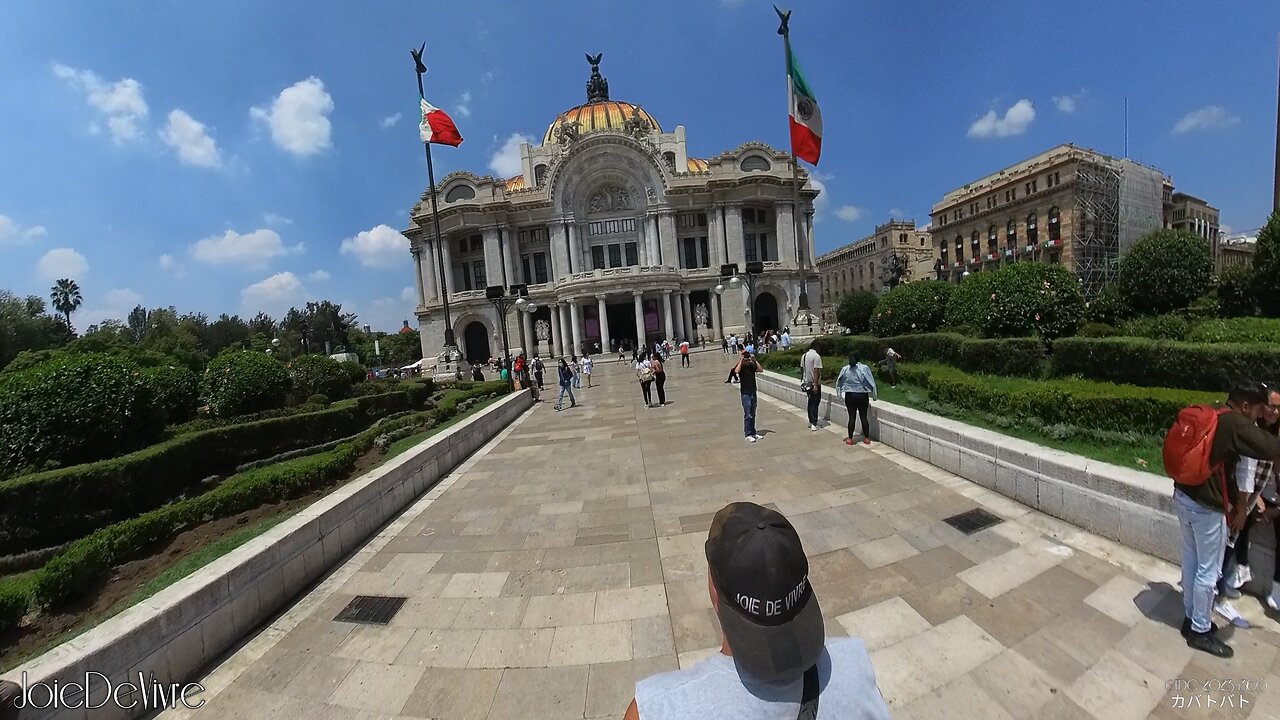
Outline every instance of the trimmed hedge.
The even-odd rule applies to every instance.
[[[112,522],[142,513],[197,489],[204,477],[227,473],[245,462],[356,434],[381,417],[421,406],[431,397],[431,386],[426,383],[404,383],[401,391],[365,397],[315,412],[192,432],[118,458],[20,477],[0,484],[0,545],[7,552],[19,552],[53,546],[82,536]]]
[[[324,355],[308,354],[293,359],[288,365],[289,374],[292,384],[292,395],[296,402],[313,395],[319,394],[334,399],[343,399],[351,395],[352,384],[347,371],[338,361]]]
[[[1190,331],[1186,339],[1192,342],[1216,344],[1221,343],[1254,343],[1259,342],[1280,343],[1280,319],[1266,318],[1240,317],[1242,318],[1206,320],[1195,325]]]
[[[260,352],[238,350],[223,352],[211,361],[206,369],[204,377],[204,394],[214,415],[220,417],[230,417],[283,407],[291,388],[291,380],[288,370],[269,355]]]
[[[1090,379],[1148,387],[1172,387],[1211,391],[1224,395],[1236,381],[1246,379],[1273,382],[1280,379],[1280,346],[1261,343],[1225,343],[1211,345],[1150,340],[1142,338],[1076,338],[1056,340],[1050,366],[1052,375],[1057,377],[1078,376]]]
[[[878,336],[892,336],[915,332],[927,333],[936,331],[944,322],[947,306],[955,286],[949,283],[933,280],[923,280],[916,282],[900,284],[881,297],[870,320],[871,332]]]
[[[200,389],[200,378],[196,373],[184,366],[174,365],[162,365],[143,369],[143,376],[147,378],[151,386],[157,406],[165,412],[165,424],[177,424],[187,422],[195,415]]]
[[[1015,263],[995,270],[976,273],[965,278],[952,293],[946,312],[946,323],[956,326],[966,325],[978,328],[982,336],[992,338],[1024,337],[1034,335],[1048,339],[1073,335],[1083,319],[1085,307],[1078,280],[1064,267],[1039,263]]]
[[[892,347],[909,362],[933,361],[967,370],[1014,376],[1039,377],[1044,374],[1044,352],[1042,343],[1036,338],[1014,338],[981,340],[950,333],[928,333],[882,338],[863,336],[824,336],[813,340],[812,347],[822,355],[842,358],[855,351],[864,362],[876,362],[884,358],[887,348]]]
[[[505,383],[481,383],[467,390],[449,394],[436,408],[366,430],[357,437],[327,452],[248,471],[230,479],[208,493],[156,509],[137,517],[102,528],[69,546],[36,572],[31,584],[34,603],[40,606],[57,606],[82,595],[118,564],[129,561],[188,527],[301,496],[349,474],[360,457],[372,448],[378,436],[402,428],[429,423],[435,425],[457,415],[459,405],[469,400],[500,395],[506,392]]]

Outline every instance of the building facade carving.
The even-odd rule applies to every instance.
[[[457,340],[465,357],[472,360],[501,355],[501,344],[495,334],[501,326],[484,294],[487,286],[525,283],[537,310],[528,322],[513,310],[507,320],[514,350],[557,356],[675,337],[716,341],[727,333],[786,327],[798,313],[802,287],[815,299],[820,285],[813,260],[812,205],[817,193],[803,168],[799,169],[800,207],[792,204],[793,157],[756,141],[708,159],[688,157],[684,126],[667,131],[640,106],[610,99],[607,80],[599,73],[600,55],[587,55],[593,71],[587,85],[588,102],[560,113],[546,130],[540,145],[521,145],[521,174],[505,179],[452,172],[437,185],[441,239],[434,238],[428,194],[412,207],[407,236],[419,282],[417,316],[425,356],[438,354],[445,331],[439,280],[441,261]],[[733,263],[741,270],[752,260],[765,263],[753,300],[748,303],[745,286],[716,295],[721,265]]]

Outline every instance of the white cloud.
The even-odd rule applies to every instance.
[[[254,106],[250,111],[251,117],[265,122],[270,129],[274,142],[283,149],[297,156],[307,156],[317,153],[330,147],[331,123],[327,116],[335,109],[332,97],[326,92],[322,81],[314,76],[298,82],[282,91],[274,100],[269,110]]]
[[[282,314],[290,307],[302,304],[310,298],[310,293],[298,278],[291,272],[286,271],[275,274],[259,282],[252,284],[241,290],[241,298],[244,311],[251,315],[261,311],[276,315]]]
[[[203,167],[219,167],[222,162],[216,143],[206,132],[206,126],[193,118],[183,110],[175,109],[169,113],[167,123],[161,132],[164,142],[177,152],[180,160],[185,164]]]
[[[131,309],[142,302],[142,295],[128,288],[114,289],[107,292],[104,298],[107,305],[113,307],[122,307]]]
[[[825,185],[825,181],[834,179],[833,175],[821,172],[815,169],[810,171],[809,176],[809,182],[811,186],[819,192],[813,203],[814,213],[814,222],[818,221],[829,204],[830,198]]]
[[[24,227],[19,225],[10,218],[4,215],[0,215],[0,244],[9,243],[17,245],[28,244],[46,235],[47,231],[45,227],[41,226]]]
[[[242,235],[230,229],[220,236],[212,236],[199,240],[190,247],[190,251],[197,260],[210,264],[236,264],[251,268],[259,268],[265,266],[272,259],[291,254],[299,254],[304,251],[301,243],[293,247],[286,247],[277,232],[267,229],[259,229]]]
[[[400,297],[405,302],[416,302],[417,298],[417,293],[414,287],[407,286],[402,289]]]
[[[148,107],[143,96],[143,87],[136,79],[124,78],[113,83],[107,82],[90,70],[80,70],[56,63],[52,66],[54,75],[85,94],[87,103],[104,116],[114,141],[118,143],[135,140],[140,137],[139,123],[145,120],[148,114]],[[91,132],[97,126],[91,125]]]
[[[1078,93],[1060,96],[1053,96],[1052,100],[1057,110],[1065,114],[1073,114],[1078,108],[1080,100],[1084,98],[1086,91],[1082,89]]]
[[[455,108],[461,117],[465,118],[471,116],[471,110],[470,106],[472,99],[471,93],[469,91],[463,92]]]
[[[1182,117],[1175,125],[1172,131],[1175,134],[1184,134],[1193,131],[1228,127],[1240,123],[1240,118],[1229,113],[1225,108],[1215,105],[1210,105],[1190,112]]]
[[[327,271],[321,270],[315,270],[307,276],[309,280],[316,281],[325,281],[330,279],[331,275]]]
[[[519,133],[514,133],[507,137],[500,148],[490,156],[489,168],[500,178],[508,178],[521,173],[523,171],[520,152],[520,144],[533,141],[533,137]]]
[[[131,310],[142,303],[144,296],[128,288],[109,290],[102,298],[102,304],[82,307],[77,318],[78,324],[84,327],[100,323],[105,320],[111,319],[123,321]]]
[[[1019,100],[1007,109],[1002,118],[998,116],[995,110],[991,110],[986,114],[973,122],[968,131],[968,136],[975,138],[1004,137],[1023,134],[1036,116],[1033,104],[1029,99],[1024,98]]]
[[[83,255],[70,248],[56,248],[48,251],[37,262],[36,271],[38,276],[45,280],[56,280],[62,278],[78,279],[87,274],[89,267],[87,262]]]
[[[380,127],[384,129],[390,128],[397,124],[402,117],[402,113],[396,112],[395,114],[382,118],[379,123]]]
[[[184,277],[186,273],[184,265],[169,254],[163,254],[157,259],[157,263],[161,270],[171,275],[176,278]]]
[[[264,221],[269,225],[275,226],[284,225],[290,225],[294,223],[293,219],[280,215],[274,212],[266,212],[263,217]]]
[[[383,223],[369,230],[363,231],[352,237],[342,241],[339,253],[353,255],[364,267],[381,268],[391,268],[408,264],[409,260],[408,251],[410,242],[399,232]]]
[[[496,71],[490,70],[485,72],[481,78],[481,83],[486,85],[491,82],[496,78]]]
[[[903,219],[906,214],[905,211],[899,208],[891,208],[889,211],[891,218],[898,219]]]
[[[838,218],[847,222],[855,222],[862,218],[864,214],[864,210],[855,206],[849,205],[844,205],[837,209],[835,213]]]

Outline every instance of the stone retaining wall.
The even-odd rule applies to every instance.
[[[3,676],[20,684],[25,671],[28,683],[80,683],[80,690],[68,689],[62,700],[64,709],[25,709],[22,720],[86,718],[86,710],[65,710],[65,705],[84,705],[86,672],[102,673],[114,686],[127,680],[137,683],[138,672],[153,674],[157,684],[187,683],[332,568],[414,500],[533,405],[529,392],[509,395],[324,497],[303,511],[160,593]],[[110,704],[87,712],[92,720],[139,717],[150,712],[139,707],[127,712]],[[91,706],[104,701],[107,684],[95,678],[87,694]]]

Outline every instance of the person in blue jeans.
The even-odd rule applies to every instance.
[[[558,373],[560,391],[554,409],[558,411],[562,409],[562,403],[565,396],[567,394],[571,403],[571,407],[576,407],[576,401],[572,392],[572,385],[574,374],[565,358],[562,357],[559,364]]]
[[[763,438],[756,431],[755,421],[757,404],[756,373],[763,369],[752,353],[744,352],[741,356],[733,371],[740,379],[740,391],[744,417],[744,436],[747,442],[753,443]]]
[[[1280,440],[1256,425],[1267,409],[1268,387],[1260,382],[1241,382],[1230,390],[1225,408],[1219,416],[1209,456],[1210,467],[1221,468],[1200,485],[1174,483],[1173,506],[1181,528],[1181,580],[1185,615],[1180,632],[1190,647],[1223,658],[1231,658],[1235,652],[1219,638],[1210,616],[1217,590],[1228,532],[1234,533],[1241,529],[1250,509],[1249,494],[1227,488],[1225,478],[1234,478],[1241,456],[1275,461],[1280,459]]]

